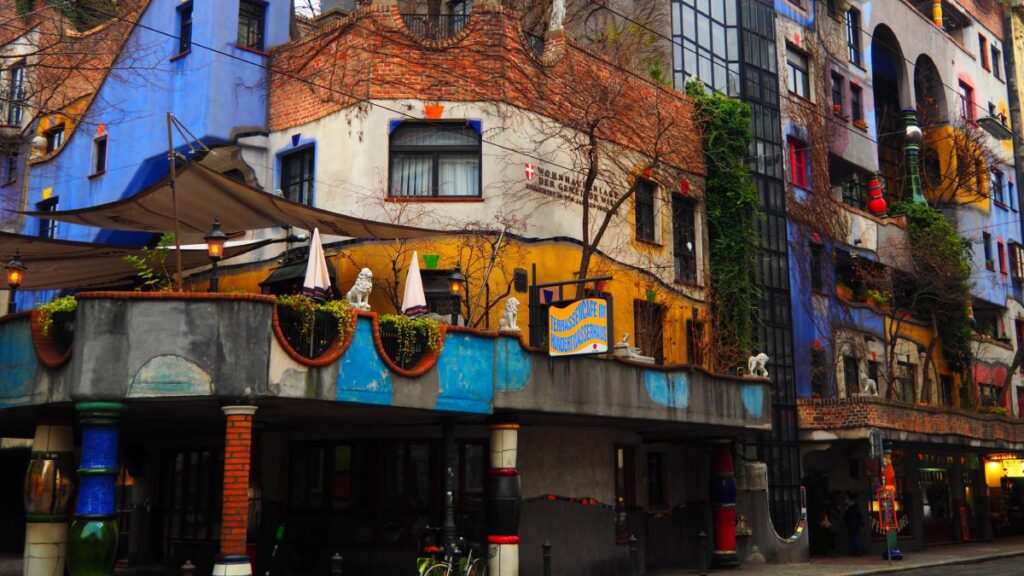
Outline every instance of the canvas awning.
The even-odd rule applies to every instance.
[[[224,230],[230,233],[288,225],[310,231],[317,227],[325,234],[350,237],[388,239],[414,238],[439,234],[443,232],[372,221],[317,208],[265,192],[217,171],[199,162],[186,160],[177,172],[178,216],[182,238],[189,241],[199,240],[209,231],[214,218],[219,218]],[[117,201],[81,209],[46,212],[25,212],[28,216],[101,228],[161,233],[174,232],[173,204],[169,178],[165,178],[138,193]]]
[[[20,289],[32,290],[97,288],[128,283],[136,276],[136,270],[123,258],[128,255],[142,255],[142,249],[128,247],[48,239],[4,232],[0,232],[0,265],[6,263],[17,251],[27,268]],[[210,264],[205,245],[181,248],[183,269],[192,269]],[[241,243],[228,242],[225,248],[225,259],[237,256],[266,245],[274,240]],[[166,259],[169,271],[174,268],[175,250],[172,245]],[[0,287],[7,288],[6,274],[0,273]]]

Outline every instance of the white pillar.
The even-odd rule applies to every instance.
[[[73,427],[69,424],[39,423],[33,441],[32,454],[26,474],[24,486],[24,496],[27,522],[23,570],[24,576],[64,576],[68,522],[73,491],[74,460]]]

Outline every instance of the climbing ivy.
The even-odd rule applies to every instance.
[[[973,331],[967,305],[971,297],[971,243],[959,235],[954,227],[940,211],[929,206],[910,202],[898,202],[890,208],[890,215],[906,217],[911,256],[915,268],[912,281],[901,287],[900,299],[914,303],[913,313],[924,318],[935,318],[944,358],[949,368],[956,372],[964,373],[970,365],[973,355],[971,340]]]
[[[724,334],[724,341],[735,346],[733,361],[752,350],[754,342],[754,324],[759,291],[754,274],[759,251],[755,222],[758,214],[758,195],[746,161],[750,143],[751,110],[747,104],[718,92],[709,92],[700,80],[690,80],[684,90],[695,102],[697,120],[703,132],[703,150],[707,171],[705,200],[710,243],[710,270],[717,329]]]

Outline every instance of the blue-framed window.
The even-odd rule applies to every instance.
[[[1001,204],[1005,204],[1004,177],[1003,172],[997,169],[993,169],[991,172],[990,187],[990,194],[993,200]]]
[[[289,152],[280,156],[280,187],[283,195],[286,199],[296,202],[312,205],[315,176],[315,146],[307,146],[297,150]]]
[[[239,8],[237,44],[242,47],[261,51],[263,50],[266,13],[266,3],[259,0],[240,0]]]
[[[177,7],[179,23],[178,36],[179,40],[178,53],[182,54],[191,50],[193,19],[193,3],[189,1]]]

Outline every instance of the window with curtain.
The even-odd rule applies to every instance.
[[[390,141],[390,195],[394,197],[479,197],[481,193],[481,139],[479,133],[471,126],[465,124],[424,122],[406,122],[397,127],[392,133]]]

